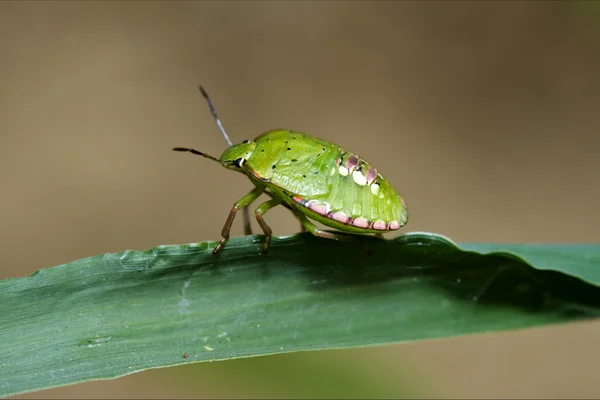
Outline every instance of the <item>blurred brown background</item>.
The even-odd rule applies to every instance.
[[[247,179],[200,158],[171,152],[173,146],[192,146],[217,156],[227,147],[195,86],[201,82],[209,90],[234,143],[279,126],[304,131],[341,144],[373,162],[401,192],[412,215],[406,230],[441,232],[460,242],[600,242],[597,177],[600,170],[600,7],[595,2],[190,2],[0,2],[0,243],[0,278],[26,276],[39,269],[106,252],[149,248],[156,245],[218,239],[231,204],[251,187]],[[150,371],[117,380],[76,385],[21,397],[95,397],[352,396],[341,387],[324,388],[311,373],[311,366],[325,365],[357,376],[382,390],[372,395],[464,397],[600,397],[597,381],[600,366],[599,323],[586,324],[376,348],[288,355]],[[276,209],[267,216],[276,234],[287,235],[298,230],[297,221],[284,209]],[[242,234],[239,220],[234,234]]]

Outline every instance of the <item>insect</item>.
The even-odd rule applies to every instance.
[[[175,147],[174,151],[188,152],[205,157],[235,171],[245,174],[254,185],[253,189],[234,204],[224,225],[221,240],[212,253],[216,255],[224,248],[230,236],[230,230],[237,212],[244,209],[244,234],[252,234],[247,207],[264,193],[272,198],[259,205],[255,211],[255,217],[264,234],[263,251],[267,254],[273,232],[263,217],[271,208],[282,205],[289,209],[299,220],[303,231],[307,230],[317,237],[349,241],[358,241],[356,234],[374,234],[380,237],[382,233],[396,230],[405,225],[408,218],[406,205],[396,190],[377,170],[362,158],[337,145],[306,134],[284,129],[277,129],[266,132],[252,140],[246,140],[239,144],[233,145],[222,123],[210,98],[203,87],[199,86],[200,91],[206,100],[217,125],[229,146],[219,158],[191,148]],[[338,231],[323,230],[311,221],[315,221]]]

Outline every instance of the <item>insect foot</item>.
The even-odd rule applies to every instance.
[[[217,255],[221,252],[225,245],[227,241],[227,239],[226,238],[222,238],[218,244],[213,251],[213,255]]]
[[[266,255],[268,254],[269,246],[270,248],[271,238],[273,236],[269,235],[265,235],[264,241],[263,244],[263,254]]]

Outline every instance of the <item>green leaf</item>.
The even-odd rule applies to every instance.
[[[389,241],[367,240],[371,253],[352,245],[302,234],[274,240],[269,255],[260,254],[262,236],[233,238],[219,256],[212,256],[213,241],[190,245],[160,246],[144,252],[131,251],[97,256],[39,271],[29,277],[0,281],[0,396],[92,380],[113,378],[145,369],[193,362],[218,360],[295,351],[365,346],[519,328],[591,318],[600,315],[600,245],[510,245],[468,244],[461,250],[441,235],[414,232]]]

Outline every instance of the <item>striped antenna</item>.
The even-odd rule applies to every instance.
[[[198,85],[198,88],[207,102],[213,116],[217,124],[229,146],[230,147],[234,146],[233,145],[226,131],[223,126],[223,125],[218,116],[215,108],[209,96],[205,90],[201,85]]]

